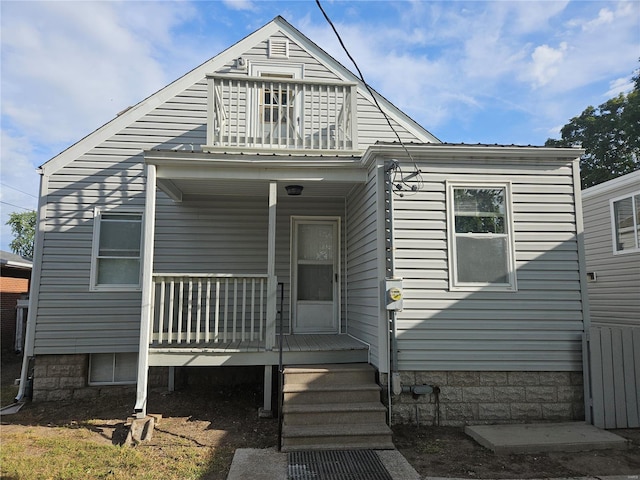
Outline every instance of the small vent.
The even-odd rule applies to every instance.
[[[269,58],[289,58],[289,43],[287,39],[269,39],[268,46],[268,54]]]

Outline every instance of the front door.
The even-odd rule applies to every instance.
[[[339,322],[339,279],[339,251],[340,225],[339,218],[329,217],[292,217],[292,257],[291,262],[292,270],[291,280],[293,333],[337,333]]]

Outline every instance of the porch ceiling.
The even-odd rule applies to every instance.
[[[158,187],[173,198],[172,192],[180,191],[183,196],[204,196],[216,195],[255,196],[264,197],[269,195],[269,181],[263,180],[237,180],[231,179],[227,180],[213,179],[200,180],[196,179],[158,179]],[[343,182],[310,180],[304,180],[278,181],[278,197],[288,197],[284,186],[294,184],[303,186],[302,197],[345,197],[358,182]]]

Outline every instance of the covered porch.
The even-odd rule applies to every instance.
[[[152,151],[145,154],[147,176],[142,267],[142,314],[136,414],[145,414],[148,371],[149,366],[188,366],[265,365],[265,389],[273,366],[278,364],[281,338],[283,363],[294,364],[368,362],[368,345],[348,334],[345,318],[343,224],[346,198],[352,189],[367,179],[359,157],[306,157],[227,154],[194,152]],[[297,228],[297,223],[322,226],[325,232],[333,232],[335,251],[330,260],[296,260]],[[305,295],[298,290],[297,276],[306,280],[326,279],[329,286],[319,287],[332,301],[296,302]],[[290,197],[285,189],[289,184],[303,185],[304,195],[298,198]]]
[[[267,351],[259,341],[233,341],[203,342],[170,347],[152,344],[149,350],[150,355],[149,366],[224,366],[261,365],[270,366],[279,364],[280,334],[276,340],[276,348]],[[307,365],[329,363],[368,363],[368,345],[347,334],[282,334],[283,364]]]

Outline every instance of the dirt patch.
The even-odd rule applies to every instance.
[[[152,440],[136,448],[159,458],[165,455],[179,462],[186,448],[192,452],[188,458],[203,463],[203,472],[191,478],[214,480],[225,480],[236,448],[266,448],[277,446],[277,421],[273,419],[259,419],[257,413],[263,397],[258,386],[239,385],[231,387],[190,388],[171,393],[156,391],[150,393],[147,411],[164,415],[160,424],[155,430]],[[629,440],[629,448],[623,451],[613,450],[572,453],[554,453],[531,455],[496,455],[476,443],[459,428],[395,426],[393,443],[422,476],[478,478],[539,478],[638,474],[640,470],[640,429],[613,431]],[[14,415],[2,417],[0,440],[18,435],[42,437],[69,435],[84,442],[100,444],[121,444],[126,434],[125,424],[134,404],[133,395],[112,398],[107,397],[80,402],[26,404],[20,412]],[[16,365],[5,365],[3,358],[2,387],[14,382]],[[163,478],[180,478],[165,470]]]
[[[585,476],[630,475],[640,473],[640,429],[612,430],[612,432],[627,438],[629,442],[629,448],[625,450],[599,450],[587,452],[497,455],[481,446],[465,434],[461,428],[447,427],[429,427],[397,426],[394,429],[394,443],[399,450],[422,476],[505,479],[506,478],[519,478],[524,479]]]

